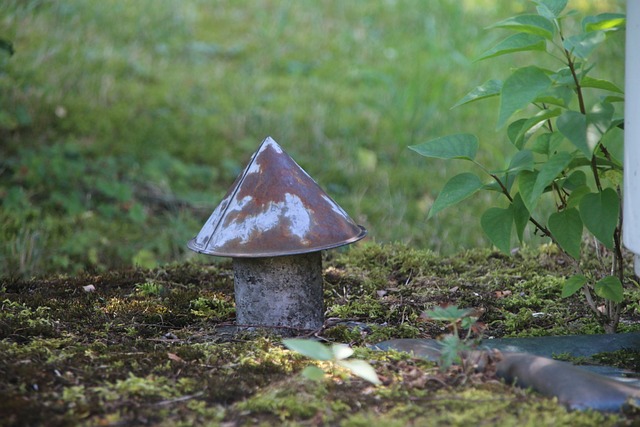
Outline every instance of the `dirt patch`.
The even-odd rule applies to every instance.
[[[455,367],[443,373],[434,364],[399,353],[368,350],[367,345],[393,338],[435,338],[447,332],[442,323],[427,320],[421,313],[437,305],[452,304],[477,310],[485,337],[522,336],[602,332],[599,326],[579,297],[560,299],[561,278],[571,273],[559,257],[547,252],[523,252],[510,257],[482,249],[445,257],[396,245],[363,245],[344,253],[329,252],[324,264],[326,324],[320,331],[237,329],[235,325],[231,263],[207,265],[185,264],[149,270],[114,271],[103,274],[2,281],[0,285],[0,425],[273,425],[277,424],[361,426],[384,422],[389,425],[471,425],[483,420],[488,424],[612,425],[634,421],[634,415],[606,415],[590,412],[568,412],[551,400],[499,383],[491,373],[468,374]],[[288,351],[281,344],[281,334],[352,344],[356,349],[355,357],[369,361],[384,383],[378,387]],[[631,287],[623,313],[623,331],[637,330],[639,296]],[[324,381],[314,383],[298,375],[308,363],[317,363],[328,372]]]

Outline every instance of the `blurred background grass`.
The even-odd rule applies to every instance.
[[[470,247],[488,245],[479,227],[479,212],[498,196],[480,195],[426,222],[429,207],[448,178],[463,170],[466,164],[426,161],[406,147],[454,132],[474,132],[481,140],[481,161],[493,168],[503,167],[513,153],[504,134],[495,132],[497,99],[450,109],[467,91],[491,78],[504,78],[512,67],[531,63],[528,53],[475,63],[473,59],[507,34],[483,28],[514,14],[534,10],[532,2],[505,0],[382,0],[378,1],[194,0],[3,0],[0,4],[0,38],[14,42],[15,54],[0,59],[0,275],[100,270],[134,264],[147,267],[192,256],[184,244],[195,235],[262,140],[271,135],[358,222],[369,229],[369,238],[381,242],[397,242],[447,253]],[[620,35],[595,53],[598,66],[591,74],[623,85],[624,36]],[[625,11],[622,0],[568,2],[582,14]]]

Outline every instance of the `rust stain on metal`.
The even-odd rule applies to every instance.
[[[197,236],[188,243],[188,247],[194,251],[213,255],[233,257],[260,257],[290,255],[329,249],[357,241],[366,235],[366,230],[354,222],[343,209],[324,192],[318,184],[269,136],[262,143],[244,170],[238,177],[227,194],[214,211]]]

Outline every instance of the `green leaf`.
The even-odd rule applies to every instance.
[[[552,134],[550,133],[543,133],[536,138],[530,146],[532,152],[545,155],[549,155],[549,145]]]
[[[452,109],[459,106],[476,101],[499,95],[502,88],[502,81],[498,80],[492,79],[475,88],[467,94],[460,100],[451,107]]]
[[[596,193],[591,193],[583,196],[579,204],[580,214],[584,224],[593,235],[609,249],[613,249],[613,234],[618,222],[618,218],[620,207],[620,201],[615,190],[606,187],[603,191]]]
[[[513,121],[507,128],[507,135],[511,143],[518,148],[522,148],[517,145],[518,140],[518,136],[521,130],[527,119],[523,118]]]
[[[568,208],[578,207],[580,202],[584,196],[591,193],[591,189],[586,185],[574,189],[568,198],[566,203]]]
[[[548,19],[542,16],[526,14],[508,18],[488,28],[503,28],[541,36],[549,40],[552,40],[554,35],[555,29],[554,24]]]
[[[594,287],[595,293],[599,296],[608,300],[618,303],[622,302],[623,298],[623,288],[622,284],[618,278],[614,276],[607,276],[597,282]]]
[[[609,129],[603,136],[601,140],[602,145],[608,150],[614,161],[621,165],[623,164],[624,158],[624,131],[617,126]]]
[[[418,145],[410,146],[410,149],[426,157],[445,159],[460,159],[473,160],[476,155],[478,147],[478,140],[476,136],[471,134],[455,134],[434,139]]]
[[[514,220],[513,211],[511,207],[505,209],[494,207],[485,211],[481,218],[481,226],[491,242],[500,250],[506,254],[510,254],[510,248],[511,232]]]
[[[581,170],[575,170],[566,178],[562,184],[562,188],[569,191],[573,191],[577,188],[587,185],[587,180],[585,172]]]
[[[563,47],[573,55],[581,59],[586,59],[598,45],[606,40],[606,34],[602,31],[596,31],[577,35],[566,38],[563,42]]]
[[[544,37],[535,34],[519,33],[511,36],[503,40],[493,47],[486,51],[477,58],[476,61],[487,59],[510,53],[526,51],[546,51],[546,42]]]
[[[495,172],[498,178],[504,187],[510,192],[513,184],[518,175],[519,174],[509,174],[509,173],[498,176],[499,172]],[[482,189],[489,191],[494,191],[503,194],[503,189],[501,185],[499,185],[497,181],[493,180],[492,181],[484,185]]]
[[[611,103],[618,102],[624,102],[625,100],[624,96],[616,96],[612,95],[610,96],[606,96],[604,99],[604,101]]]
[[[429,212],[428,218],[430,218],[440,211],[461,201],[467,198],[482,188],[483,184],[479,178],[474,173],[462,173],[451,178],[440,192]]]
[[[513,210],[513,217],[517,235],[520,242],[523,243],[524,230],[530,218],[530,213],[526,207],[519,192],[517,193],[512,204]]]
[[[616,127],[622,129],[624,129],[624,119],[623,117],[619,117],[613,120],[612,121],[612,127]],[[610,101],[603,100],[603,102],[608,102]]]
[[[583,88],[594,88],[599,89],[606,90],[617,93],[624,94],[624,91],[615,84],[607,80],[593,78],[589,76],[584,76],[580,83]]]
[[[443,371],[445,370],[453,364],[461,361],[460,354],[461,354],[461,350],[466,349],[464,343],[460,339],[458,335],[452,334],[448,334],[440,341],[442,345],[440,360],[440,370]]]
[[[534,209],[537,204],[540,195],[534,197],[533,191],[538,175],[538,171],[522,171],[518,176],[518,185],[523,202],[529,212],[533,212]]]
[[[315,360],[332,360],[334,355],[330,348],[322,344],[315,341],[303,339],[284,339],[283,344],[289,349],[295,351],[305,356]]]
[[[537,8],[536,8],[539,14],[549,19],[553,19],[559,17],[560,13],[564,10],[567,4],[568,0],[534,0],[534,2],[538,4]]]
[[[351,356],[354,352],[354,351],[349,345],[345,344],[333,344],[331,347],[332,352],[335,360],[340,360],[345,359]]]
[[[512,174],[525,170],[531,171],[534,170],[534,164],[533,153],[528,150],[521,150],[516,153],[513,157],[506,172]]]
[[[610,169],[605,171],[602,175],[606,179],[610,182],[612,186],[617,187],[621,187],[623,183],[623,172],[620,170]]]
[[[583,224],[578,210],[574,208],[570,208],[562,211],[551,214],[548,221],[548,226],[555,239],[560,246],[564,250],[575,259],[580,260],[580,255],[582,238]]]
[[[533,192],[539,191],[541,195],[545,188],[553,182],[569,164],[574,156],[564,150],[553,155],[544,163],[539,172]]]
[[[602,139],[603,135],[607,132],[611,125],[614,112],[614,108],[613,105],[607,102],[603,102],[594,105],[591,110],[586,116],[586,120],[587,126],[586,131],[587,145],[595,150],[595,149]]]
[[[573,87],[575,84],[574,76],[569,66],[564,66],[566,67],[562,67],[555,72],[550,74],[550,77],[555,84],[555,85],[568,86]]]
[[[543,164],[542,168],[538,171],[522,171],[518,176],[518,185],[525,205],[531,213],[537,204],[540,197],[550,185],[570,163],[573,157],[568,152],[559,152],[552,156],[548,161]]]
[[[584,154],[587,159],[591,159],[595,146],[589,146],[587,142],[587,123],[586,116],[576,111],[567,111],[557,118],[556,125],[559,132],[563,135]]]
[[[548,155],[552,155],[556,151],[563,141],[564,137],[561,133],[557,132],[549,133],[547,132],[537,137],[531,145],[531,151],[541,154]]]
[[[461,328],[466,329],[472,328],[478,319],[476,318],[478,317],[468,316],[470,317],[465,317],[461,319],[460,324]]]
[[[437,306],[430,310],[426,310],[423,314],[428,318],[433,320],[437,320],[449,322],[455,322],[460,319],[465,317],[472,313],[472,309],[463,309],[459,308],[455,305],[450,305],[445,307]]]
[[[561,109],[557,108],[555,109],[546,109],[539,112],[535,115],[524,122],[517,135],[515,144],[517,148],[521,149],[526,142],[527,138],[527,133],[533,128],[535,128],[534,131],[538,129],[540,125],[544,124],[548,120],[561,114]]]
[[[325,372],[320,368],[316,366],[312,365],[305,367],[301,373],[301,375],[310,380],[315,381],[320,381],[324,379],[325,377]]]
[[[546,189],[561,173],[569,164],[573,157],[567,152],[562,151],[557,153],[549,158],[540,169],[530,196],[537,199],[544,193]],[[532,203],[532,199],[528,201]]]
[[[582,288],[587,281],[586,277],[582,275],[574,275],[565,281],[562,291],[561,297],[564,298],[568,297],[572,295]]]
[[[552,105],[565,108],[569,108],[568,107],[573,99],[574,93],[575,93],[570,86],[566,85],[560,85],[558,86],[553,86],[548,90],[537,97],[534,102],[540,104]],[[551,80],[553,81],[553,77]]]
[[[583,30],[587,32],[605,30],[603,31],[622,29],[626,24],[626,18],[624,14],[612,13],[604,13],[594,16],[588,16],[584,18],[582,22]]]
[[[361,360],[340,360],[335,362],[340,366],[349,370],[355,375],[375,385],[382,384],[377,374],[373,368],[368,362]]]
[[[509,76],[505,81],[501,91],[499,116],[497,127],[501,128],[514,113],[525,107],[530,103],[535,100],[537,96],[543,93],[550,87],[552,82],[540,68],[533,66],[530,66],[518,69]]]

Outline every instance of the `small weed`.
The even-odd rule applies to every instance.
[[[467,309],[460,309],[456,306],[450,306],[446,307],[439,307],[429,310],[424,313],[425,317],[429,319],[446,322],[447,326],[451,333],[444,336],[440,341],[442,345],[440,360],[440,367],[443,372],[455,363],[461,364],[465,373],[469,373],[473,366],[466,366],[464,353],[468,352],[474,348],[478,343],[472,340],[473,332],[477,335],[480,331],[476,325],[477,317],[473,315],[473,310]],[[461,340],[460,333],[466,329],[466,334]]]
[[[355,375],[375,385],[381,384],[380,380],[371,365],[363,360],[353,359],[348,359],[353,355],[354,350],[346,344],[334,344],[330,346],[326,346],[315,341],[299,339],[287,339],[282,342],[288,348],[314,360],[329,362],[332,367],[337,366],[346,369]],[[317,381],[324,379],[325,373],[322,369],[314,365],[310,365],[303,370],[302,375],[312,380]]]
[[[147,282],[136,285],[136,292],[144,296],[158,296],[165,292],[164,286],[160,284],[152,281],[147,281]]]
[[[468,161],[469,171],[456,175],[446,183],[430,208],[429,217],[468,198],[483,189],[503,195],[507,208],[500,202],[485,210],[480,217],[480,225],[491,242],[504,254],[509,254],[513,244],[513,228],[520,244],[524,244],[527,225],[559,247],[576,270],[564,283],[561,297],[568,297],[580,291],[593,314],[609,334],[616,331],[624,295],[625,270],[622,243],[622,156],[624,119],[616,111],[616,104],[624,99],[624,91],[611,81],[594,78],[593,71],[598,63],[591,54],[596,47],[625,29],[625,14],[607,13],[584,17],[581,25],[570,25],[576,10],[565,10],[568,1],[542,2],[535,0],[535,14],[519,14],[500,21],[488,28],[512,30],[516,32],[479,56],[478,60],[490,59],[519,52],[532,52],[536,57],[528,67],[510,68],[510,75],[504,80],[494,78],[477,87],[456,103],[454,107],[493,97],[500,97],[497,128],[504,129],[516,152],[502,169],[496,170],[476,160],[480,140],[474,135],[462,132],[408,147],[427,158]],[[603,260],[600,267],[586,269],[581,262],[584,230],[608,251],[595,250],[595,258]],[[546,60],[560,61],[562,67],[551,70],[539,66]],[[599,94],[604,90],[608,96],[596,97],[590,94],[593,89]],[[555,206],[555,212],[549,214],[549,206]]]

